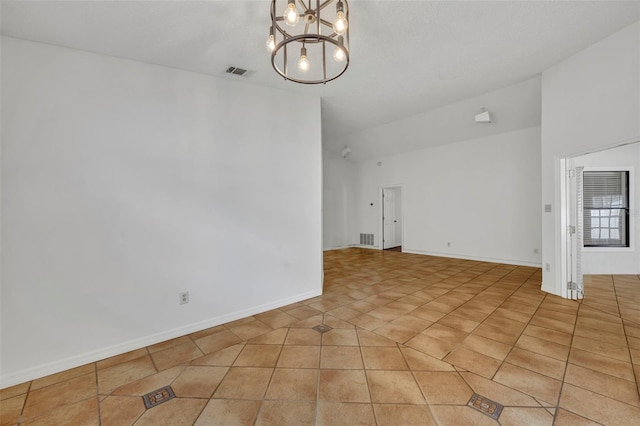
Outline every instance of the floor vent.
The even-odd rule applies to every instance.
[[[373,246],[374,244],[374,234],[370,234],[360,233],[360,245],[366,245]]]

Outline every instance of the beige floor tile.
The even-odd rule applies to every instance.
[[[228,331],[228,329],[223,325],[218,325],[220,326],[216,326],[212,327],[196,332],[190,334],[189,337],[194,341],[198,340],[199,339],[216,333],[224,331]]]
[[[322,345],[335,345],[358,346],[358,341],[357,335],[355,329],[333,329],[329,331],[322,334]]]
[[[235,366],[248,367],[275,367],[281,350],[282,346],[278,345],[255,345],[247,344],[237,358],[233,365]]]
[[[229,347],[209,354],[199,358],[195,359],[190,363],[193,365],[199,365],[222,366],[231,366],[235,361],[245,345],[243,344],[237,344]]]
[[[40,416],[56,408],[67,404],[71,404],[83,400],[97,396],[96,381],[95,373],[91,373],[33,391],[29,392],[24,406],[23,413],[23,418],[32,418]]]
[[[534,337],[526,335],[522,335],[516,343],[516,347],[520,348],[556,359],[562,361],[566,361],[568,358],[570,347]]]
[[[403,347],[401,350],[411,370],[416,371],[455,371],[452,365],[429,355],[423,353],[411,348]]]
[[[419,334],[405,343],[407,346],[434,357],[440,359],[446,356],[457,344],[453,343],[445,342],[435,338],[423,334]]]
[[[513,407],[505,407],[499,417],[500,424],[506,426],[519,426],[523,425],[538,426],[552,426],[554,418],[545,408]]]
[[[367,314],[363,314],[356,317],[352,318],[349,322],[356,326],[367,330],[372,331],[388,323],[389,322],[374,317]]]
[[[416,335],[416,331],[407,327],[399,325],[393,323],[389,323],[376,329],[374,332],[384,337],[394,341],[398,343],[403,343],[414,337]]]
[[[257,320],[247,324],[240,325],[236,327],[229,327],[230,331],[241,339],[246,340],[265,334],[273,329],[261,321]]]
[[[207,399],[175,398],[146,411],[139,419],[136,423],[136,426],[154,426],[162,424],[177,426],[191,426],[196,420],[207,403]]]
[[[100,403],[100,413],[101,425],[106,426],[132,425],[143,414],[146,409],[142,398],[129,396],[109,396]]]
[[[555,379],[562,380],[567,362],[562,361],[516,347],[515,346],[506,359],[509,363],[528,369]]]
[[[589,338],[594,340],[598,340],[604,342],[617,346],[626,346],[626,339],[624,335],[618,334],[609,333],[609,332],[579,325],[577,325],[575,331],[575,336],[580,336]]]
[[[321,426],[327,426],[376,425],[372,407],[371,404],[355,403],[329,402],[320,402],[318,405],[317,421],[316,425]]]
[[[370,331],[361,329],[357,329],[358,340],[361,347],[368,346],[378,346],[397,347],[397,342],[382,336]]]
[[[497,382],[534,397],[540,401],[555,405],[559,396],[562,382],[534,372],[508,363],[504,363],[495,375],[494,380]]]
[[[622,425],[629,425],[636,424],[640,418],[640,408],[634,407],[615,400],[566,383],[563,387],[562,394],[559,405],[562,408],[592,420],[603,424]]]
[[[112,366],[98,371],[98,387],[101,394],[105,394],[110,392],[116,388],[139,379],[157,373],[150,356],[146,356]]]
[[[572,413],[563,409],[558,409],[556,413],[554,425],[557,426],[598,426],[602,424],[600,424],[585,418],[574,413]]]
[[[23,394],[4,399],[0,403],[0,424],[4,426],[5,425],[13,425],[18,423],[21,415],[24,404],[26,400],[27,394],[23,392]]]
[[[467,319],[454,315],[447,315],[436,322],[441,325],[450,327],[461,331],[466,333],[470,333],[481,323],[471,320]]]
[[[160,371],[179,365],[187,365],[191,361],[204,355],[204,354],[195,343],[190,340],[188,342],[163,350],[152,353],[151,356],[156,367]]]
[[[512,348],[512,346],[490,339],[480,336],[471,334],[460,344],[465,348],[484,355],[500,360],[504,360]]]
[[[96,364],[98,370],[110,367],[118,364],[136,359],[147,355],[148,351],[145,347],[140,349],[136,350],[112,357],[99,361]]]
[[[443,341],[452,345],[460,342],[465,339],[469,335],[466,332],[453,328],[436,323],[431,326],[422,333],[427,336]]]
[[[320,356],[321,346],[306,346],[284,345],[277,363],[277,367],[282,368],[319,368],[320,362]]]
[[[480,376],[474,373],[468,372],[462,372],[460,375],[476,394],[482,395],[505,406],[536,407],[541,406],[535,399],[530,396],[509,387],[500,384],[492,380]]]
[[[429,404],[448,405],[465,405],[469,400],[473,394],[472,390],[457,372],[416,372],[415,377],[426,399]]]
[[[323,346],[321,352],[321,358],[320,367],[330,369],[364,369],[360,347],[346,346]]]
[[[321,345],[321,334],[316,331],[311,329],[295,328],[291,328],[289,331],[285,341],[285,345]]]
[[[188,343],[192,341],[189,336],[182,336],[180,337],[161,342],[147,347],[148,353],[152,353],[165,350],[173,347]]]
[[[394,404],[373,404],[378,426],[395,426],[399,425],[408,426],[436,426],[436,422],[433,418],[429,409],[426,405]]]
[[[267,315],[256,315],[257,318],[268,326],[274,329],[278,329],[282,327],[285,327],[295,322],[299,321],[299,319],[285,312],[278,311],[272,312]]]
[[[464,347],[457,347],[442,360],[463,369],[467,370],[488,378],[492,378],[501,365],[501,361],[491,357],[469,350]]]
[[[68,370],[55,374],[47,376],[43,378],[32,381],[30,389],[32,391],[54,384],[58,383],[77,377],[87,374],[95,372],[96,368],[95,364],[92,363],[79,367]]]
[[[231,367],[227,374],[214,393],[213,398],[236,399],[262,399],[265,393],[274,369],[268,368],[238,367]]]
[[[315,421],[315,410],[316,412],[315,402],[295,401],[264,401],[260,409],[256,422],[256,426],[270,426],[274,425],[289,426],[297,426],[314,425]]]
[[[279,328],[272,331],[256,337],[249,339],[248,342],[250,344],[277,345],[281,345],[284,343],[286,336],[288,332],[288,328]]]
[[[388,347],[362,347],[361,350],[364,362],[365,369],[390,370],[408,370],[408,366],[402,354],[398,348]]]
[[[114,390],[112,395],[141,396],[148,393],[168,385],[182,373],[186,367],[182,366],[177,366],[135,381]]]
[[[551,342],[564,345],[566,346],[570,346],[572,341],[572,335],[568,333],[561,332],[529,324],[523,332],[523,335],[531,336],[534,337]]]
[[[366,403],[370,403],[371,399],[364,370],[322,370],[320,371],[318,400],[325,401],[359,402]]]
[[[289,400],[316,400],[316,395],[318,384],[318,370],[312,369],[292,369],[276,368],[271,380],[265,397],[266,399]]]
[[[574,336],[571,347],[594,353],[625,362],[631,362],[629,355],[629,350],[627,346],[617,346],[609,343],[596,340],[581,336]]]
[[[66,405],[57,406],[54,410],[50,411],[45,414],[30,421],[21,424],[38,426],[53,425],[72,425],[95,426],[99,425],[98,406],[97,398],[90,398],[81,401]]]
[[[570,353],[569,360],[570,363],[578,365],[618,377],[626,380],[633,381],[635,380],[633,370],[631,363],[624,362],[590,352],[574,348],[572,348]]]
[[[375,403],[396,403],[423,404],[425,401],[423,396],[419,389],[417,384],[410,372],[406,371],[369,370],[366,373],[372,400]]]
[[[210,399],[195,423],[194,426],[238,426],[253,425],[258,413],[262,401],[238,400]]]
[[[448,314],[446,313],[437,311],[430,308],[424,305],[418,308],[411,312],[411,315],[431,322],[435,322]]]
[[[195,342],[204,354],[208,354],[219,351],[226,348],[240,343],[243,340],[231,332],[226,330],[221,332],[206,336],[196,340]]]
[[[0,390],[0,400],[4,400],[7,399],[12,398],[19,395],[26,394],[30,388],[31,382],[24,383],[8,387]]]
[[[640,407],[640,401],[637,388],[635,383],[626,380],[593,370],[572,364],[568,364],[565,379],[565,383],[569,383],[596,393],[610,397],[634,406]]]
[[[476,410],[468,406],[446,405],[441,405],[439,406],[432,406],[431,410],[435,419],[439,425],[467,425],[482,426],[489,425],[494,426],[498,423]]]
[[[177,397],[210,398],[228,371],[228,367],[196,366],[186,367],[182,373],[170,384]]]
[[[520,334],[517,332],[506,330],[486,324],[480,324],[474,331],[473,329],[473,334],[477,336],[485,337],[492,340],[510,345],[512,345],[520,338]]]

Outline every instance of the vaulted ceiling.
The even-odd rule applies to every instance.
[[[141,61],[226,78],[237,78],[248,83],[288,90],[322,98],[323,142],[326,148],[339,151],[341,139],[378,125],[440,108],[530,79],[553,64],[640,19],[640,1],[384,1],[350,0],[350,67],[342,77],[325,85],[307,86],[285,81],[272,70],[264,42],[268,33],[270,1],[8,1],[2,0],[2,35]],[[249,78],[227,76],[224,71],[230,64],[255,71]]]

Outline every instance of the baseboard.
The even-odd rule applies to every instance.
[[[539,268],[543,267],[541,263],[509,259],[496,258],[456,254],[435,252],[431,252],[416,250],[407,249],[403,247],[403,252],[406,253],[442,257],[485,262],[507,264],[511,265],[532,267]]]
[[[322,289],[308,292],[250,308],[212,318],[185,326],[172,329],[119,344],[77,355],[60,360],[15,372],[1,377],[0,382],[0,389],[23,383],[91,363],[175,338],[233,321],[312,298],[322,294]]]
[[[330,248],[326,248],[322,250],[324,251],[339,250],[351,248],[362,248],[367,249],[380,250],[380,247],[378,246],[363,245],[357,244],[351,244],[353,245],[348,245]]]

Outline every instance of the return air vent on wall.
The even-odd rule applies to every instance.
[[[254,71],[252,71],[233,66],[229,66],[226,70],[225,73],[237,76],[245,77],[245,78],[250,76],[253,75]]]
[[[360,245],[368,245],[373,246],[374,244],[374,234],[370,234],[360,233]]]

